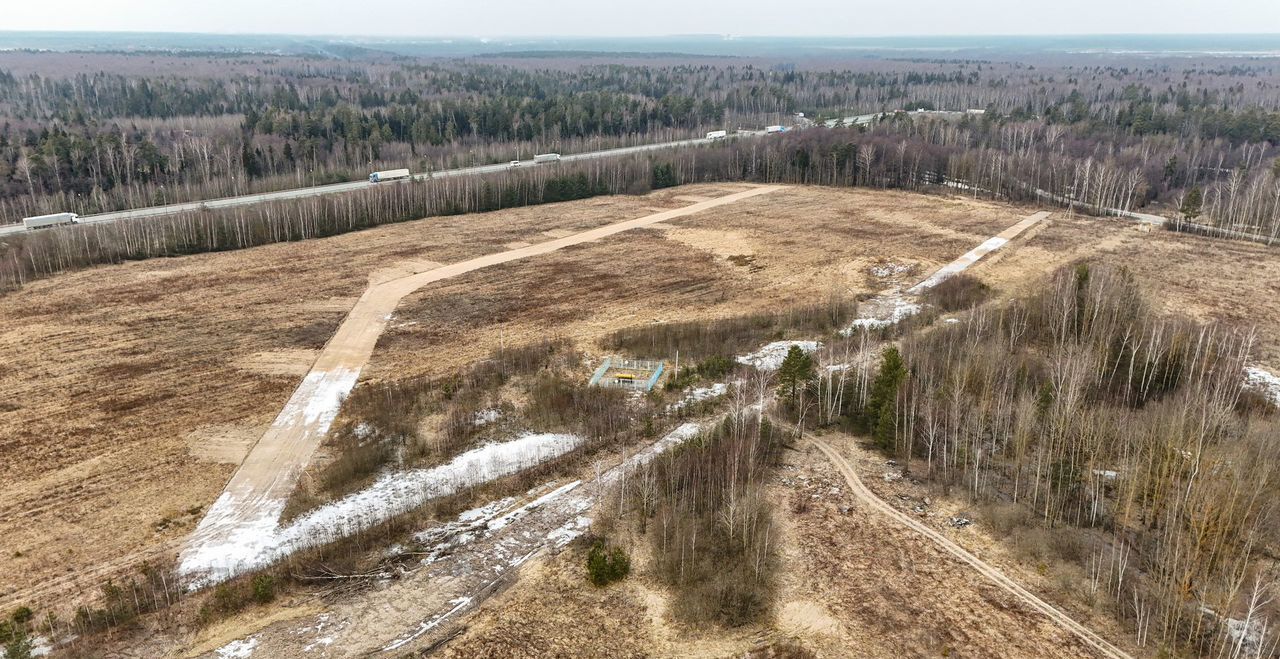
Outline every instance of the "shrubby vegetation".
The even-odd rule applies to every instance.
[[[655,575],[673,591],[672,614],[684,622],[712,622],[735,627],[757,621],[771,612],[775,581],[777,537],[770,520],[772,509],[762,491],[782,449],[783,437],[770,423],[750,414],[731,414],[718,426],[680,447],[661,455],[630,480],[623,492],[623,512],[614,524],[630,520],[647,538],[653,553]]]
[[[708,321],[697,321],[653,324],[622,329],[601,339],[602,347],[641,357],[670,359],[677,354],[688,363],[703,362],[696,367],[709,373],[723,371],[735,356],[754,349],[769,341],[784,338],[790,334],[825,334],[847,326],[856,315],[856,303],[834,294],[823,303],[790,307],[777,312],[764,312]]]
[[[1131,275],[1122,268],[1084,263],[1058,271],[1040,292],[1028,298],[979,307],[960,321],[913,334],[896,347],[884,348],[878,367],[867,363],[827,379],[871,382],[843,402],[844,422],[875,437],[876,443],[914,473],[991,505],[996,526],[1033,556],[1044,546],[1056,547],[1054,555],[1075,565],[1080,578],[1065,580],[1063,586],[1105,605],[1131,624],[1141,645],[1230,656],[1233,642],[1226,617],[1263,616],[1268,558],[1280,528],[1271,503],[1280,492],[1280,430],[1273,415],[1260,412],[1242,398],[1242,374],[1254,340],[1249,332],[1160,315],[1151,308]]]
[[[587,557],[587,567],[589,582],[598,587],[602,587],[625,578],[630,573],[630,560],[625,550],[620,547],[610,547],[602,540],[596,540],[592,544]]]

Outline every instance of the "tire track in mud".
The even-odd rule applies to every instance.
[[[948,554],[966,564],[1034,610],[1040,612],[1077,637],[1101,656],[1113,659],[1131,659],[1130,655],[1055,607],[1036,596],[994,567],[984,562],[965,549],[937,531],[906,515],[881,499],[865,486],[847,459],[831,445],[815,436],[805,434],[805,438],[821,450],[844,478],[856,498],[869,507],[931,540]]]

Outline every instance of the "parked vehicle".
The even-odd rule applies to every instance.
[[[24,218],[23,223],[24,227],[29,230],[65,225],[70,225],[78,223],[78,216],[76,213],[65,212]]]
[[[722,139],[726,138],[728,134],[726,130],[718,130],[714,131],[711,131],[706,134],[706,140],[715,140]]]
[[[514,161],[510,161],[509,166],[515,168],[513,167],[518,167],[522,164],[520,160],[512,160]]]
[[[369,177],[370,182],[375,184],[388,181],[406,179],[411,177],[411,173],[409,169],[396,169],[376,172],[372,173]]]
[[[537,164],[556,162],[561,159],[561,155],[557,153],[550,153],[546,154],[534,155],[534,163]]]

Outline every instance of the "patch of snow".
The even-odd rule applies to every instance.
[[[592,521],[589,517],[578,516],[560,527],[555,529],[548,533],[547,538],[555,547],[559,548],[566,545],[574,539],[584,533],[590,528]]]
[[[864,315],[853,321],[850,326],[842,330],[841,334],[847,336],[860,329],[867,330],[876,329],[891,326],[903,320],[920,312],[922,308],[920,304],[907,300],[900,292],[895,290],[870,300],[860,305]]]
[[[1245,650],[1244,656],[1253,656],[1256,650],[1262,646],[1266,633],[1266,624],[1261,618],[1248,621],[1222,616],[1209,607],[1201,606],[1200,611],[1213,617],[1222,623],[1224,631],[1229,638]]]
[[[393,651],[413,641],[437,626],[447,618],[469,605],[472,598],[468,597],[463,597],[451,601],[450,604],[454,604],[453,608],[447,612],[422,623],[417,630],[407,636],[396,640],[382,649],[383,652]]]
[[[752,366],[760,370],[767,371],[777,370],[781,365],[791,347],[796,346],[807,353],[814,353],[819,347],[819,343],[815,341],[776,341],[766,345],[755,352],[736,357],[736,361],[742,364]]]
[[[843,371],[848,369],[852,366],[847,363],[840,363],[838,364],[832,364],[825,367],[828,372],[836,372]]]
[[[903,264],[888,262],[873,266],[868,270],[872,275],[879,278],[886,278],[904,274],[912,270],[914,266],[910,264]]]
[[[722,396],[728,391],[728,383],[716,383],[708,387],[694,388],[679,401],[669,406],[668,410],[678,410],[694,403],[712,399]]]
[[[374,430],[373,426],[366,422],[361,422],[353,428],[353,433],[357,439],[364,440],[373,434]]]
[[[1259,392],[1270,399],[1273,405],[1280,407],[1280,377],[1258,367],[1246,367],[1244,373],[1246,386]]]
[[[1103,470],[1095,469],[1091,472],[1095,475],[1107,480],[1115,480],[1119,475],[1118,471],[1108,470]]]
[[[501,411],[495,408],[491,408],[476,412],[473,421],[473,425],[479,427],[495,422],[501,415]]]
[[[959,323],[960,321],[959,319],[955,318],[948,318],[944,320],[945,323],[950,324]]]
[[[216,653],[219,659],[246,659],[252,656],[254,650],[258,644],[258,640],[256,636],[250,636],[250,637],[233,641],[217,649]]]
[[[181,568],[185,575],[200,577],[191,583],[194,588],[210,585],[250,569],[258,568],[300,549],[337,540],[411,510],[432,499],[450,495],[469,487],[510,475],[561,456],[582,444],[584,440],[576,434],[528,434],[507,442],[487,444],[459,455],[448,463],[436,467],[386,474],[366,488],[304,514],[287,527],[278,528],[277,523],[284,501],[271,508],[275,514],[265,514],[250,524],[239,523],[227,544],[205,545],[183,557]],[[218,502],[230,495],[228,491]]]
[[[53,648],[50,639],[43,636],[36,636],[32,638],[30,650],[30,656],[37,657],[47,656],[52,652]]]

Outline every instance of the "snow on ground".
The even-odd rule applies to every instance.
[[[772,371],[778,369],[792,346],[797,346],[802,350],[808,353],[813,353],[818,349],[819,343],[815,341],[778,341],[767,344],[755,352],[736,357],[736,362],[751,366],[764,371]]]
[[[870,267],[869,272],[874,276],[880,278],[888,278],[904,274],[912,270],[914,266],[910,264],[906,264],[887,262]]]
[[[250,569],[258,568],[300,549],[336,540],[414,509],[431,499],[447,496],[466,488],[519,472],[565,454],[582,444],[584,438],[567,434],[529,434],[507,442],[490,444],[463,453],[445,465],[384,475],[368,487],[304,514],[287,527],[277,528],[277,521],[285,502],[270,506],[275,515],[265,515],[238,529],[228,545],[204,546],[183,556],[181,568],[185,575],[199,576],[192,587],[210,585]]]
[[[454,605],[452,609],[427,621],[420,623],[419,628],[412,633],[393,642],[382,649],[383,653],[395,650],[418,638],[437,626],[450,616],[470,604],[472,598],[466,597],[451,600],[450,604]]]
[[[258,639],[255,635],[247,638],[233,641],[217,649],[216,653],[219,659],[246,659],[252,656],[254,650],[258,644]]]
[[[591,480],[551,483],[532,489],[520,500],[509,497],[460,513],[454,520],[432,526],[416,534],[418,564],[383,582],[388,589],[400,589],[395,601],[421,612],[422,618],[386,636],[376,635],[370,639],[370,628],[348,614],[325,613],[313,618],[311,623],[294,629],[288,634],[265,637],[258,653],[265,656],[293,656],[301,645],[328,655],[335,648],[344,648],[343,654],[365,654],[406,648],[481,601],[517,568],[543,549],[561,547],[589,530],[592,520],[586,516],[598,499],[633,471],[680,444],[698,435],[702,427],[696,423],[686,423],[671,431],[661,439],[637,451]]]
[[[482,410],[475,413],[473,425],[478,427],[492,423],[502,416],[500,410],[493,408]]]
[[[1280,377],[1258,367],[1246,367],[1245,372],[1245,382],[1247,387],[1254,389],[1266,396],[1275,406],[1280,407]]]
[[[695,388],[688,392],[681,400],[674,403],[667,408],[670,410],[678,410],[695,403],[723,396],[728,390],[728,383],[716,383],[708,387]]]
[[[859,305],[862,316],[853,321],[848,328],[842,330],[842,334],[847,336],[860,329],[877,329],[893,325],[919,312],[923,308],[920,304],[910,301],[899,291],[895,289],[888,293],[878,296]]]

